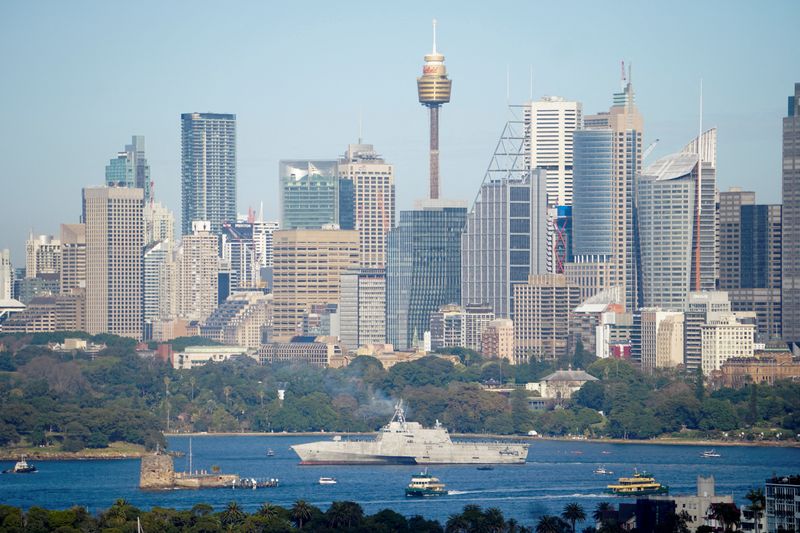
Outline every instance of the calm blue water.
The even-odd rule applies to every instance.
[[[258,478],[276,477],[281,480],[280,488],[247,490],[218,489],[150,492],[138,490],[139,460],[63,461],[38,462],[39,473],[29,475],[0,475],[0,503],[24,507],[35,505],[50,508],[65,508],[75,505],[86,506],[92,513],[107,508],[118,498],[124,498],[143,509],[154,506],[188,508],[199,502],[209,503],[220,511],[228,501],[235,500],[248,511],[254,511],[265,501],[289,507],[296,499],[305,499],[324,509],[334,500],[353,500],[359,502],[369,514],[388,507],[407,516],[418,514],[441,521],[470,503],[499,508],[508,516],[529,524],[542,514],[558,514],[566,503],[576,501],[591,510],[597,502],[618,500],[603,493],[605,486],[619,475],[630,474],[635,467],[653,472],[659,481],[670,485],[672,494],[694,493],[696,476],[714,474],[718,493],[734,495],[737,503],[742,503],[748,488],[760,484],[774,473],[800,473],[800,448],[728,447],[717,448],[721,458],[704,459],[699,456],[704,447],[543,441],[533,441],[526,465],[497,466],[492,471],[479,471],[473,466],[435,466],[430,470],[444,481],[452,494],[435,499],[411,500],[405,498],[403,489],[418,466],[299,466],[297,457],[288,449],[291,444],[320,440],[314,437],[201,436],[193,438],[194,469],[219,465],[223,472]],[[189,437],[169,438],[170,449],[188,451]],[[321,486],[316,482],[320,476],[337,477],[338,485]],[[592,473],[599,464],[614,471],[615,476],[600,476]],[[185,470],[187,461],[187,457],[174,459],[176,470]],[[265,457],[267,448],[275,450],[276,457]],[[0,462],[2,470],[13,465],[9,462]]]

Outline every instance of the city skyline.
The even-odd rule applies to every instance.
[[[0,133],[6,165],[3,184],[16,183],[13,194],[4,194],[0,207],[15,223],[0,228],[0,243],[12,250],[12,263],[19,265],[27,232],[55,234],[60,224],[77,222],[80,187],[102,184],[105,165],[133,135],[145,135],[156,198],[178,215],[180,192],[180,114],[195,111],[237,114],[239,121],[237,203],[241,212],[264,201],[266,218],[277,219],[278,159],[297,157],[338,157],[342,146],[358,140],[360,114],[364,141],[375,145],[396,166],[398,210],[408,208],[423,195],[428,176],[427,114],[416,100],[414,82],[422,56],[430,50],[430,20],[438,17],[438,49],[448,57],[448,71],[457,88],[443,114],[441,133],[441,197],[471,201],[479,187],[495,141],[509,115],[505,104],[527,101],[532,68],[534,98],[552,94],[579,101],[588,110],[608,108],[610,93],[619,89],[619,60],[632,63],[639,107],[647,123],[645,144],[661,139],[650,160],[678,149],[697,130],[700,78],[705,85],[705,124],[720,127],[719,190],[735,185],[757,192],[761,200],[772,204],[780,199],[780,122],[785,113],[785,86],[790,86],[800,60],[791,58],[790,12],[798,7],[789,3],[719,9],[713,3],[696,7],[697,17],[686,18],[680,8],[661,14],[648,7],[632,6],[620,15],[631,31],[626,39],[597,42],[599,22],[619,15],[588,3],[581,6],[574,32],[592,40],[591,54],[557,24],[528,32],[523,20],[554,15],[555,6],[518,5],[519,17],[480,6],[461,12],[388,6],[386,14],[339,11],[328,5],[270,6],[242,3],[233,11],[203,5],[190,12],[179,5],[167,6],[152,18],[154,4],[144,3],[141,10],[117,25],[116,39],[102,47],[95,46],[99,28],[108,27],[117,14],[109,7],[94,3],[69,25],[54,25],[66,15],[59,4],[5,5],[0,40],[12,53],[2,60],[10,79],[19,81],[0,88],[3,101],[15,102]],[[280,25],[299,11],[305,13],[303,35],[314,35],[334,20],[355,20],[360,30],[323,46]],[[193,22],[221,18],[235,23],[220,29],[229,40],[215,48],[187,36]],[[125,56],[152,84],[109,84],[103,65]],[[704,36],[704,47],[672,40],[668,51],[662,45],[673,18],[680,18],[686,32]],[[733,39],[703,25],[711,16],[718,26],[740,28],[749,39]],[[323,85],[315,81],[350,68],[350,83]],[[474,39],[478,20],[495,36],[507,32],[507,39]],[[221,76],[208,77],[201,68],[209,61],[228,65]],[[49,193],[32,207],[26,200],[45,185]],[[286,68],[299,68],[308,75],[286,76]],[[146,19],[147,43],[137,37]],[[388,27],[378,23],[384,16],[396,22]],[[664,76],[680,67],[683,76]],[[647,26],[658,15],[663,23]]]

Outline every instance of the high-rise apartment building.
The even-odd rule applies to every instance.
[[[641,169],[642,151],[643,120],[635,104],[635,95],[631,81],[623,79],[622,91],[614,94],[613,103],[608,112],[585,116],[582,130],[573,134],[574,162],[573,181],[575,192],[573,204],[573,263],[566,265],[564,270],[572,282],[580,286],[584,297],[589,297],[611,287],[624,287],[626,311],[630,312],[639,307],[638,266],[636,247],[636,223],[635,181]]]
[[[638,222],[643,306],[648,307],[659,307],[666,310],[684,310],[686,303],[686,296],[689,291],[715,290],[716,250],[715,163],[700,158],[697,153],[685,151],[661,158],[642,173],[638,187]],[[704,136],[715,136],[715,130],[709,130]]]
[[[273,265],[273,318],[271,340],[287,340],[301,332],[304,318],[315,304],[339,304],[341,276],[346,271],[359,267],[358,234],[355,230],[323,229],[277,230],[274,234]]]
[[[429,326],[430,315],[442,305],[461,302],[461,233],[464,227],[467,211],[463,203],[443,200],[428,200],[418,202],[415,209],[400,212],[398,226],[390,231],[388,241],[386,310],[387,341],[397,349],[404,350],[414,346],[414,339],[422,339]]]
[[[86,289],[86,224],[61,224],[60,238],[61,250],[60,290],[63,295],[77,290]]]
[[[579,304],[580,291],[578,287],[569,283],[564,275],[557,274],[531,275],[527,283],[514,286],[514,307],[515,311],[514,330],[515,363],[520,364],[533,360],[555,360],[564,358],[568,353],[570,345],[571,324],[569,318],[570,314]]]
[[[183,113],[181,117],[181,139],[182,219],[182,235],[191,235],[193,221],[209,221],[211,225],[211,232],[216,235],[220,234],[223,222],[236,219],[236,116],[232,114],[204,113]]]
[[[279,164],[280,198],[280,228],[285,229],[318,229],[331,224],[339,224],[339,181],[337,161],[333,160],[282,160]]]
[[[354,220],[351,229],[356,229],[359,234],[360,260],[362,268],[385,268],[387,238],[388,232],[395,226],[395,199],[394,166],[385,162],[370,144],[350,144],[344,156],[339,160],[338,171],[340,179],[340,189],[344,190],[343,184],[352,184],[352,196],[353,208],[349,210],[343,207],[342,195],[340,193],[340,215],[352,211]],[[346,226],[340,219],[340,227],[347,230]]]
[[[386,275],[384,269],[365,269],[361,269],[345,271],[341,276],[339,312],[340,320],[340,336],[342,344],[349,350],[354,351],[361,346],[372,344],[384,344],[386,337]]]
[[[145,232],[145,243],[150,244],[161,241],[175,243],[174,228],[175,221],[173,213],[168,208],[161,204],[156,202],[151,202],[146,204],[144,210]]]
[[[112,187],[140,188],[144,190],[145,203],[149,203],[152,195],[152,184],[150,174],[150,168],[145,155],[145,141],[144,136],[132,136],[131,144],[125,146],[124,150],[117,153],[116,158],[110,160],[105,170],[106,185]]]
[[[788,98],[788,115],[783,119],[782,180],[782,286],[782,330],[783,338],[790,341],[800,341],[800,83],[795,83],[793,95]]]
[[[497,317],[513,317],[513,289],[515,285],[526,283],[530,275],[545,274],[547,270],[547,196],[546,192],[547,172],[540,169],[518,172],[511,171],[495,176],[491,171],[486,174],[478,196],[467,218],[461,240],[461,304],[487,303]],[[499,160],[496,153],[494,161]]]
[[[258,286],[260,281],[260,270],[261,266],[257,254],[253,223],[240,221],[241,222],[224,222],[222,229],[222,258],[225,263],[230,265],[231,276],[230,281],[230,290],[233,291],[246,288],[254,288]]]
[[[256,259],[261,268],[271,268],[273,265],[273,234],[279,227],[278,221],[264,221],[262,217],[252,223],[253,227],[253,238],[255,246]]]
[[[485,329],[481,338],[481,353],[485,357],[505,359],[513,364],[514,362],[514,323],[509,319],[497,319],[490,322]]]
[[[445,304],[430,315],[431,350],[443,348],[461,347],[477,351],[481,350],[481,339],[484,331],[495,318],[492,309],[486,305],[472,304],[465,307],[453,304]]]
[[[103,187],[83,188],[83,200],[86,246],[86,329],[91,334],[108,333],[141,339],[143,322],[142,307],[142,257],[144,245],[144,229],[143,212],[144,190],[137,188]]]
[[[183,236],[177,256],[177,298],[178,302],[177,315],[187,320],[205,321],[218,305],[218,275],[220,267],[218,237],[212,233],[210,221],[193,221],[192,226],[192,234]]]
[[[10,255],[10,251],[8,249],[0,250],[0,300],[9,300],[12,298],[13,278],[13,272]]]
[[[41,235],[35,236],[31,234],[26,243],[26,278],[34,278],[44,274],[57,274],[60,272],[61,260],[61,248],[60,241],[51,235]]]
[[[539,168],[547,170],[547,182],[546,189],[549,206],[572,205],[573,199],[573,132],[581,127],[582,106],[580,102],[568,101],[561,97],[545,96],[541,100],[529,102],[523,106],[523,113],[525,128],[526,167],[530,169]]]
[[[162,288],[165,276],[164,270],[169,268],[169,261],[171,257],[171,244],[167,242],[156,242],[145,246],[143,257],[143,319],[145,323],[152,322],[166,317],[162,316],[162,310],[165,303],[161,301],[165,294]]]

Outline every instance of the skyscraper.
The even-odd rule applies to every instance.
[[[12,298],[13,276],[12,266],[10,256],[10,252],[8,249],[0,250],[0,300],[8,300]]]
[[[138,188],[94,187],[83,189],[84,218],[86,231],[86,329],[91,334],[108,333],[142,339],[142,258],[144,243],[143,203],[144,191]]]
[[[61,249],[60,291],[64,295],[77,289],[86,289],[86,224],[62,224],[60,237]]]
[[[791,341],[800,341],[800,83],[795,83],[794,94],[788,99],[788,115],[783,120],[782,231],[782,241],[783,245],[782,258],[782,331],[784,339]]]
[[[706,150],[698,156],[690,143],[683,152],[670,155],[658,160],[642,173],[638,187],[638,218],[643,306],[679,311],[685,309],[687,292],[692,291],[713,290],[715,286],[716,256],[715,161],[708,161],[702,157],[711,157]],[[709,130],[703,137],[715,137],[715,130]]]
[[[580,102],[568,101],[561,97],[553,96],[545,96],[541,100],[529,102],[523,106],[526,156],[526,166],[531,169],[539,167],[547,171],[547,184],[546,189],[549,206],[573,205],[573,132],[581,127],[582,106]]]
[[[387,341],[402,350],[412,347],[414,339],[421,339],[429,326],[430,314],[446,303],[458,303],[461,299],[461,236],[467,213],[462,203],[442,200],[419,201],[415,209],[400,212],[398,226],[390,231],[388,241],[386,319]]]
[[[608,112],[584,116],[582,132],[573,134],[575,166],[573,176],[575,195],[573,206],[574,241],[573,246],[573,263],[564,268],[569,278],[581,286],[583,296],[587,297],[614,286],[624,288],[626,310],[630,312],[639,306],[638,271],[636,245],[636,178],[641,170],[642,150],[643,120],[635,104],[635,95],[629,74],[626,80],[623,70],[622,91],[613,95],[613,104]]]
[[[143,259],[143,321],[147,323],[163,318],[162,311],[165,303],[161,301],[165,293],[162,289],[165,277],[164,269],[169,267],[168,262],[171,255],[171,244],[161,241],[147,245],[144,250]]]
[[[175,242],[174,233],[174,215],[168,208],[161,204],[156,202],[151,202],[146,204],[144,210],[145,232],[145,245],[161,241]]]
[[[145,156],[145,141],[144,136],[134,135],[130,144],[125,146],[124,150],[117,153],[116,158],[110,160],[105,171],[106,184],[110,186],[136,188],[143,188],[145,203],[150,203],[152,188],[150,173],[150,167]]]
[[[232,114],[202,113],[183,113],[181,117],[182,130],[181,134],[182,152],[181,174],[182,182],[182,235],[192,234],[192,221],[210,221],[212,234],[219,235],[224,221],[236,220],[236,116]]]
[[[339,160],[338,171],[340,179],[340,229],[348,229],[344,223],[341,216],[348,212],[344,205],[341,192],[346,184],[352,184],[353,224],[349,229],[356,229],[359,233],[360,260],[362,268],[385,268],[386,260],[386,244],[388,232],[395,225],[395,200],[394,167],[386,162],[374,149],[372,144],[349,144],[345,155]]]
[[[362,269],[344,271],[341,278],[339,311],[340,319],[340,335],[342,344],[349,350],[355,351],[358,347],[370,344],[384,344],[386,337],[386,280],[385,269]]]
[[[256,252],[256,244],[254,238],[254,224],[244,221],[238,222],[224,222],[222,229],[222,259],[231,266],[230,290],[234,291],[239,289],[256,287],[260,280],[260,265]]]
[[[33,278],[38,277],[42,274],[58,274],[61,266],[61,248],[60,241],[51,235],[42,235],[34,236],[32,233],[26,243],[26,278]]]
[[[337,162],[333,160],[281,160],[279,165],[280,195],[280,228],[285,229],[318,229],[331,224],[339,224],[339,180]]]
[[[324,229],[277,230],[274,234],[273,269],[273,318],[271,339],[288,340],[302,331],[303,320],[315,304],[339,304],[341,276],[344,272],[358,267],[358,233],[352,230]]]
[[[192,226],[192,234],[183,236],[178,252],[177,263],[177,274],[178,284],[177,294],[178,306],[177,313],[179,317],[189,320],[205,321],[217,306],[218,292],[218,275],[220,267],[218,237],[211,232],[211,224],[207,221],[193,221]]]
[[[433,20],[433,49],[431,53],[424,56],[425,63],[422,76],[417,79],[419,102],[430,110],[430,199],[438,199],[440,190],[439,175],[439,108],[450,101],[452,82],[447,76],[446,68],[444,64],[444,55],[437,52],[436,47],[436,20]]]
[[[547,197],[545,187],[548,173],[540,169],[532,171],[510,172],[499,175],[487,171],[479,194],[467,218],[462,236],[461,251],[461,270],[462,290],[461,301],[464,305],[482,303],[487,303],[498,317],[509,318],[513,316],[513,285],[527,282],[529,275],[546,274],[547,244]]]

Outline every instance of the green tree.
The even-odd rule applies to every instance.
[[[233,501],[228,503],[224,511],[220,512],[220,520],[223,526],[236,526],[242,523],[247,515],[243,512],[237,502]]]
[[[571,524],[572,533],[575,533],[576,529],[576,522],[586,520],[586,514],[582,506],[575,502],[566,504],[561,514],[561,518],[567,521]]]
[[[719,522],[722,526],[725,532],[734,531],[740,522],[740,511],[734,503],[711,503],[709,507],[709,517]]]
[[[562,519],[557,516],[551,515],[542,515],[539,519],[535,527],[536,533],[563,533],[567,525]]]
[[[763,488],[759,487],[754,487],[749,490],[745,497],[750,503],[749,509],[753,513],[754,523],[754,533],[759,533],[758,529],[761,515],[765,509],[766,501]]]
[[[345,527],[350,528],[360,523],[363,519],[363,510],[359,504],[351,501],[334,501],[331,505],[327,512],[325,513],[329,526],[335,528],[341,528]]]
[[[757,423],[758,419],[758,405],[757,386],[754,384],[750,384],[750,393],[746,421],[747,425],[753,426]]]
[[[303,529],[303,525],[312,517],[313,511],[312,506],[304,500],[297,500],[293,505],[290,512],[291,517],[293,522],[297,525],[298,529]]]

